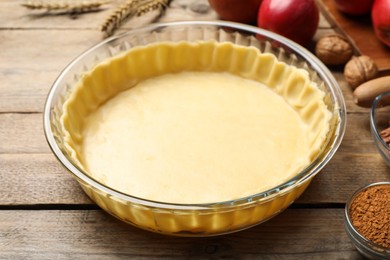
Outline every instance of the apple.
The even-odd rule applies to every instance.
[[[374,0],[352,0],[354,1],[348,0],[334,0],[335,5],[338,10],[346,14],[351,15],[361,15],[368,14],[372,11],[371,10]]]
[[[379,40],[385,44],[390,47],[390,0],[375,0],[374,5],[373,5],[371,14],[373,27],[376,35]]]
[[[309,43],[313,37],[317,29],[319,21],[319,10],[316,4],[315,0],[263,0],[263,1],[259,9],[258,18],[258,27],[269,30],[286,37],[302,45],[305,45]]]
[[[257,20],[257,16],[259,7],[262,1],[263,0],[208,0],[210,5],[215,11],[218,15],[220,19],[230,21],[242,23],[255,25]]]

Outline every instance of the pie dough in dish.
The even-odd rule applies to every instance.
[[[273,54],[260,52],[257,48],[240,46],[230,43],[220,43],[213,41],[200,41],[195,43],[185,42],[172,43],[164,42],[135,48],[99,64],[83,75],[75,89],[65,103],[61,121],[65,131],[65,142],[73,160],[79,167],[97,181],[113,189],[132,196],[154,201],[183,204],[213,203],[233,200],[266,191],[292,179],[316,159],[326,141],[332,114],[324,103],[325,94],[309,78],[307,71],[279,61]]]

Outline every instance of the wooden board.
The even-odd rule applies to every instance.
[[[344,33],[352,42],[359,54],[369,56],[374,59],[380,71],[386,71],[390,70],[390,48],[379,41],[375,35],[371,22],[371,18],[369,15],[356,17],[346,15],[338,11],[335,6],[334,0],[323,0],[319,2],[324,14],[332,24],[332,21],[340,32]]]
[[[157,258],[174,259],[216,259],[220,258],[247,259],[362,259],[344,231],[344,203],[356,189],[366,184],[378,181],[390,181],[390,168],[386,165],[374,146],[369,129],[369,110],[355,105],[352,100],[352,92],[340,70],[333,68],[332,72],[339,84],[345,98],[348,112],[347,130],[343,142],[334,157],[315,178],[302,197],[283,213],[260,225],[238,233],[208,238],[179,238],[159,235],[132,227],[107,214],[88,198],[77,183],[55,158],[48,146],[43,133],[42,115],[45,98],[53,82],[67,64],[79,54],[103,38],[99,26],[113,8],[125,0],[113,0],[104,10],[74,17],[67,15],[49,14],[39,10],[27,10],[19,5],[25,0],[0,0],[0,7],[3,11],[0,18],[0,179],[2,183],[0,195],[0,259],[153,259]],[[206,8],[207,0],[172,0],[167,11],[158,21],[189,20],[214,20],[216,17],[212,10]],[[320,25],[313,43],[322,35],[338,29],[321,15]],[[140,26],[154,17],[144,17],[145,20],[128,20],[116,33]],[[199,6],[208,13],[195,13]]]
[[[315,211],[304,209],[288,209],[277,217],[263,224],[244,231],[224,236],[205,238],[189,238],[162,236],[138,229],[120,222],[102,211],[96,210],[62,210],[38,211],[34,210],[22,211],[0,211],[0,259],[154,259],[158,258],[173,259],[283,259],[362,259],[357,252],[344,231],[343,220],[343,209],[319,209]]]

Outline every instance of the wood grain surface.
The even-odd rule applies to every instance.
[[[352,100],[352,91],[344,80],[341,67],[330,68],[339,84],[346,102],[348,117],[345,137],[337,153],[327,166],[315,177],[312,183],[299,200],[288,209],[273,219],[250,229],[232,234],[209,238],[182,238],[162,236],[134,228],[117,220],[98,208],[83,192],[75,180],[60,164],[50,150],[44,137],[42,114],[46,97],[51,86],[63,68],[83,51],[102,40],[103,35],[98,28],[113,8],[122,2],[114,0],[100,11],[74,16],[61,13],[50,13],[38,10],[29,10],[21,6],[22,0],[1,0],[0,6],[0,126],[0,259],[148,259],[152,258],[183,259],[189,258],[204,259],[230,258],[239,259],[361,259],[359,255],[348,238],[344,230],[344,204],[356,189],[366,184],[378,181],[390,181],[390,170],[378,153],[370,136],[369,119],[369,110],[355,105]],[[154,13],[126,21],[116,34],[156,21],[199,20],[213,20],[219,17],[209,8],[207,0],[173,0],[165,13],[161,17]],[[312,44],[308,48],[312,51],[316,39],[339,28],[327,20],[326,15],[321,17],[319,28]]]
[[[267,222],[247,230],[228,235],[208,238],[195,238],[169,237],[140,230],[113,219],[108,214],[98,210],[64,210],[40,211],[30,210],[27,218],[25,212],[5,210],[0,212],[1,256],[6,258],[51,259],[148,259],[152,258],[183,259],[193,258],[198,259],[307,259],[362,259],[350,243],[343,229],[343,209],[319,209],[315,211],[304,209],[288,209],[286,214],[282,214]]]

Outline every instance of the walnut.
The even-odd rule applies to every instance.
[[[337,34],[332,34],[321,37],[316,45],[315,51],[316,55],[324,64],[329,65],[340,65],[344,64],[352,58],[353,52],[353,47],[346,38],[341,35]]]
[[[372,79],[377,76],[378,70],[377,66],[375,63],[370,57],[363,55],[362,56],[354,57],[345,65],[344,71],[344,75],[345,79],[353,89],[365,82]]]

